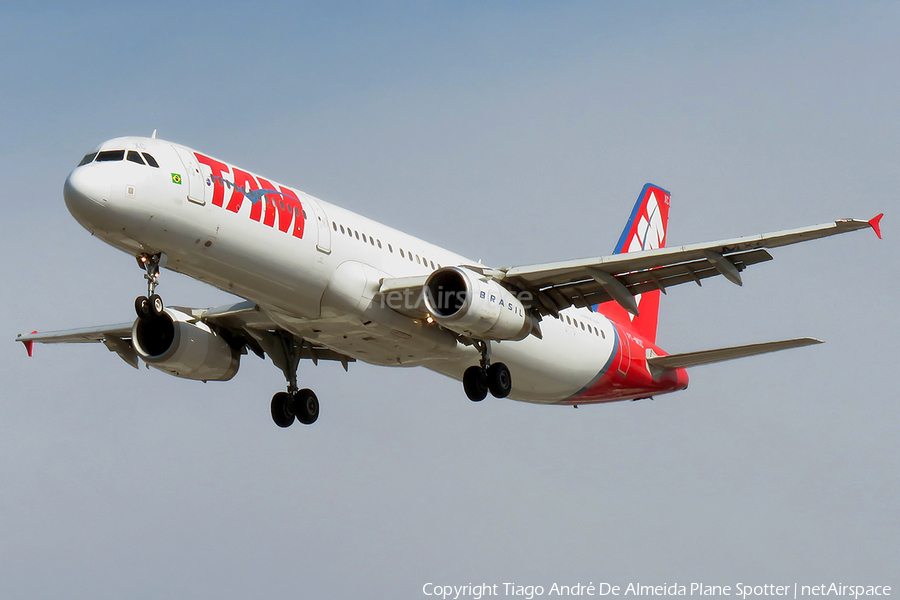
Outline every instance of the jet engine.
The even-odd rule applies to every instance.
[[[532,332],[533,321],[520,300],[510,291],[491,278],[486,278],[467,267],[443,267],[430,275],[425,284],[425,306],[435,322],[457,333],[479,339],[492,340],[522,340]]]
[[[132,329],[132,344],[138,356],[149,365],[168,374],[188,379],[207,381],[228,381],[237,373],[239,366],[239,353],[205,323],[180,311],[166,307],[160,315],[136,319]]]

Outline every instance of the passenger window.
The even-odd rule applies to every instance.
[[[382,244],[380,240],[377,240],[377,245],[379,249],[382,249]]]
[[[78,165],[78,166],[82,166],[88,164],[93,161],[97,154],[96,152],[85,155],[81,161]]]
[[[345,230],[343,225],[340,225],[340,231],[343,235],[345,232]]]
[[[421,264],[421,261],[419,255],[416,254],[415,259],[416,257],[416,262],[419,264]]]
[[[359,236],[360,238],[358,231],[354,230],[354,234],[357,240],[359,240]]]
[[[393,253],[392,245],[390,244],[388,244],[388,248],[390,253]]]
[[[123,161],[125,154],[125,150],[115,150],[113,151],[105,151],[101,152],[97,155],[96,162],[106,162]]]
[[[408,259],[409,257],[410,262],[414,262],[413,253],[409,252],[408,255]]]
[[[367,238],[366,234],[363,233],[362,236],[362,240],[363,242],[367,242]]]
[[[571,320],[568,315],[566,315],[566,319],[567,323],[571,325]]]
[[[150,154],[146,153],[142,153],[142,154],[148,165],[155,168],[159,168],[159,165],[155,159]]]
[[[582,321],[580,324],[581,329],[584,330],[585,330],[585,325]]]
[[[401,257],[404,258],[405,258],[404,250],[401,248],[399,251]]]
[[[432,261],[430,261],[431,268],[434,270],[436,267],[435,268],[435,263]]]
[[[334,231],[337,231],[337,227],[335,222],[332,222],[333,227]]]
[[[144,162],[141,158],[139,153],[135,151],[128,151],[127,156],[127,160],[144,166]]]
[[[370,236],[369,240],[371,245],[374,247],[375,245],[375,239]]]

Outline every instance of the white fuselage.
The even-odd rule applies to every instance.
[[[133,150],[152,155],[159,167],[127,161],[93,162],[75,169],[67,181],[66,199],[69,210],[84,227],[116,248],[133,255],[164,253],[168,260],[166,267],[256,303],[274,322],[288,331],[364,362],[387,366],[422,366],[460,380],[465,369],[479,362],[479,353],[436,324],[409,318],[383,305],[378,292],[382,279],[427,275],[441,266],[476,265],[472,260],[359,215],[183,147],[153,138],[127,137],[107,141],[96,150]],[[571,399],[594,380],[616,352],[616,327],[601,314],[573,307],[562,312],[563,318],[546,318],[541,322],[542,340],[532,335],[523,340],[492,343],[492,360],[505,362],[513,376],[512,399],[553,404]],[[224,166],[217,171],[203,160]],[[254,189],[274,192],[253,196]]]

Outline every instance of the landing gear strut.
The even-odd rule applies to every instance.
[[[159,284],[160,268],[164,267],[166,262],[166,255],[162,253],[158,253],[153,255],[143,254],[137,257],[138,264],[145,272],[144,277],[147,281],[148,289],[147,295],[137,297],[135,301],[135,308],[138,318],[147,318],[159,315],[163,313],[165,307],[162,298],[154,292]]]
[[[291,426],[295,419],[301,423],[309,425],[315,422],[319,415],[319,404],[316,394],[310,389],[299,389],[297,383],[297,370],[301,356],[302,343],[298,345],[292,336],[283,333],[259,339],[272,360],[283,372],[287,381],[287,392],[277,392],[273,397],[271,404],[271,412],[273,420],[279,427],[285,428]]]
[[[468,398],[474,402],[481,402],[487,395],[488,391],[496,398],[506,398],[511,391],[512,383],[510,371],[504,363],[500,362],[491,364],[490,355],[490,341],[475,341],[475,346],[481,353],[480,365],[469,367],[465,372],[463,378],[464,389]]]

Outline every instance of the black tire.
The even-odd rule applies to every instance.
[[[467,396],[472,402],[480,402],[486,398],[488,391],[488,387],[487,378],[484,370],[477,366],[473,366],[468,368],[464,373],[463,382],[464,389]]]
[[[152,315],[150,315],[151,308],[150,307],[150,303],[148,298],[144,296],[140,296],[135,299],[135,311],[138,318],[147,318]]]
[[[487,374],[487,380],[490,391],[493,396],[499,398],[505,398],[510,394],[512,386],[511,373],[504,363],[494,363],[489,368]]]
[[[149,303],[151,314],[155,316],[159,315],[163,313],[165,307],[162,298],[158,294],[154,294],[149,297]]]
[[[291,395],[286,392],[278,392],[273,396],[271,404],[271,412],[274,423],[283,429],[289,427],[294,423],[293,403]]]
[[[302,423],[308,425],[313,424],[317,419],[319,415],[319,403],[316,395],[311,389],[301,389],[294,396],[294,410],[297,420]]]

